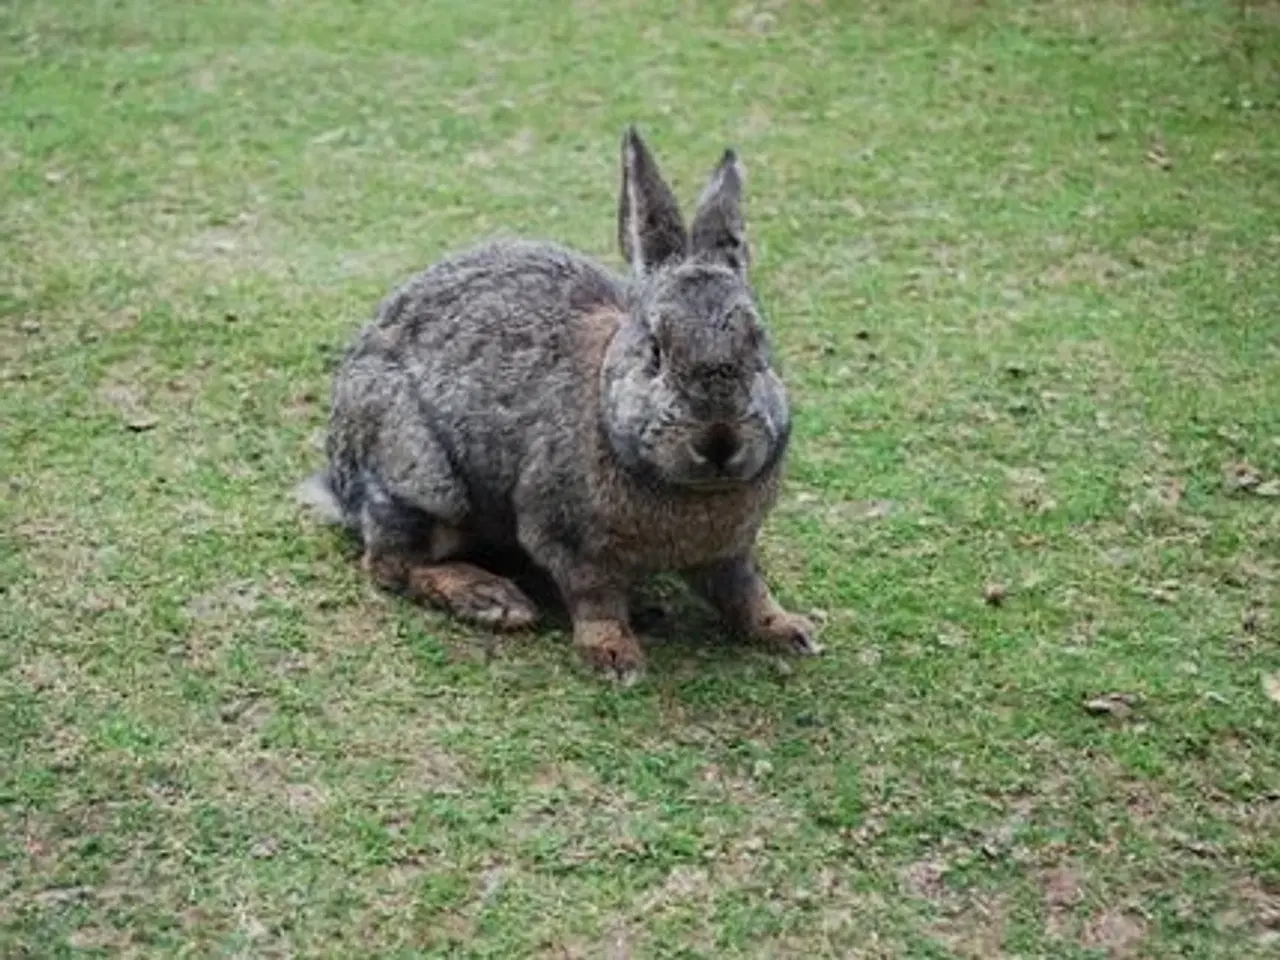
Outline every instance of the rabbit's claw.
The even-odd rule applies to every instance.
[[[808,618],[799,615],[783,612],[771,618],[761,625],[760,632],[763,638],[785,651],[802,656],[818,656],[824,653],[824,648],[817,640],[817,628]]]
[[[625,687],[631,686],[642,677],[644,660],[642,651],[636,638],[623,624],[610,621],[589,621],[577,626],[575,630],[575,643],[584,659],[592,668]]]

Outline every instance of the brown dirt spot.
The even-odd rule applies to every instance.
[[[1236,892],[1238,898],[1245,906],[1252,925],[1266,931],[1280,931],[1280,889],[1269,889],[1253,881],[1247,881],[1238,886]]]
[[[414,790],[444,791],[455,789],[467,779],[465,772],[457,759],[439,747],[419,742],[404,744],[401,753],[402,766],[398,783],[404,787]]]
[[[947,869],[945,862],[930,858],[913,863],[902,871],[902,880],[908,892],[917,897],[939,903],[948,896],[944,880]]]
[[[694,899],[705,900],[711,891],[708,872],[701,868],[685,866],[676,866],[670,872],[662,884],[646,896],[640,909],[640,914],[645,917],[654,911],[659,911],[673,904],[690,901]]]
[[[320,812],[329,801],[328,793],[316,780],[310,765],[265,751],[228,749],[216,751],[210,757],[219,774],[217,778],[218,789],[233,802],[253,807],[285,808],[299,815],[310,816]]]
[[[1055,502],[1049,493],[1047,479],[1041,471],[1033,467],[1010,468],[1006,474],[1009,487],[1009,498],[1022,510],[1036,514],[1048,512],[1055,507]]]
[[[564,791],[577,796],[591,796],[600,789],[598,782],[591,773],[572,763],[545,764],[536,770],[532,778],[531,787],[540,792]]]
[[[102,406],[113,409],[123,425],[130,430],[140,432],[154,428],[160,423],[160,419],[152,410],[153,405],[146,390],[133,383],[114,381],[110,381],[100,386],[97,392],[98,401]],[[135,374],[139,378],[144,374]]]
[[[630,960],[632,955],[630,935],[625,927],[620,927],[610,932],[606,939],[604,956],[611,960]]]
[[[36,339],[37,334],[23,331],[23,324],[15,323],[0,330],[0,361],[17,364],[22,360],[27,350]],[[13,375],[17,375],[17,369]]]
[[[18,664],[17,673],[28,685],[33,692],[44,693],[48,692],[61,697],[69,696],[72,692],[84,689],[83,674],[79,666],[69,658],[42,651],[29,658],[25,658]]]
[[[1085,881],[1084,873],[1077,867],[1065,864],[1048,871],[1042,878],[1046,911],[1046,935],[1056,938],[1064,938],[1070,935],[1071,921],[1071,911],[1082,899]]]
[[[1043,278],[1046,285],[1053,288],[1076,287],[1082,285],[1090,285],[1101,288],[1109,285],[1122,278],[1129,270],[1116,259],[1106,254],[1093,251],[1081,251],[1072,255],[1065,261],[1047,270]]]
[[[305,783],[287,783],[284,787],[284,796],[289,807],[292,811],[308,815],[314,814],[324,807],[328,800],[327,792],[317,784]]]
[[[211,625],[224,625],[251,615],[259,607],[260,597],[257,585],[249,580],[219,585],[213,589],[191,597],[185,605],[184,611],[190,620]]]
[[[1087,947],[1104,951],[1110,957],[1126,957],[1134,955],[1147,934],[1147,924],[1140,916],[1120,910],[1113,909],[1097,914],[1087,922],[1081,941]]]
[[[17,523],[12,530],[19,540],[25,541],[33,547],[65,543],[70,537],[70,528],[69,524],[51,517],[32,517]]]
[[[171,262],[176,259],[200,265],[220,276],[224,275],[261,273],[272,276],[286,276],[288,264],[278,255],[279,248],[272,244],[252,214],[241,213],[233,225],[213,227],[193,234],[170,251],[165,258]]]
[[[977,960],[991,960],[1006,956],[1003,946],[1006,935],[1008,907],[1001,899],[974,898],[966,902],[961,909],[957,909],[949,916],[931,925],[931,935],[957,956]]]
[[[303,390],[294,392],[280,410],[285,419],[295,421],[312,421],[320,418],[319,410],[320,396],[315,390]]]
[[[74,931],[68,938],[68,944],[76,950],[92,951],[111,954],[126,950],[133,944],[132,934],[127,931],[112,928],[97,924],[91,924]]]
[[[743,136],[748,139],[757,139],[766,134],[772,128],[774,121],[768,111],[760,105],[753,105],[748,112],[743,123]]]

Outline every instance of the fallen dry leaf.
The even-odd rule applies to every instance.
[[[1172,168],[1173,163],[1167,152],[1163,143],[1158,140],[1152,144],[1146,155],[1146,158],[1148,162],[1162,170],[1168,170]]]
[[[1246,462],[1239,461],[1228,464],[1224,469],[1224,488],[1229,492],[1248,491],[1258,487],[1262,482],[1262,477],[1257,468]]]
[[[1280,479],[1274,479],[1261,483],[1254,488],[1252,492],[1258,496],[1271,498],[1280,497]]]
[[[849,503],[850,512],[858,519],[878,519],[890,516],[897,508],[897,504],[891,500],[868,500]]]
[[[1262,676],[1262,685],[1264,692],[1270,700],[1277,704],[1280,704],[1280,673],[1269,673]]]
[[[1131,714],[1134,708],[1140,701],[1140,697],[1132,693],[1115,692],[1106,694],[1085,701],[1083,705],[1086,711],[1095,715],[1108,715],[1123,719]]]
[[[147,414],[142,414],[126,421],[126,428],[132,432],[143,432],[151,430],[159,425],[159,419],[153,415]]]

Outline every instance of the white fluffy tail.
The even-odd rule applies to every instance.
[[[298,502],[311,509],[318,519],[327,523],[340,525],[344,523],[343,513],[325,472],[322,471],[312,475],[296,486],[294,494]]]

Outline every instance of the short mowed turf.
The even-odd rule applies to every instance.
[[[0,955],[723,957],[1264,957],[1280,953],[1280,10],[1273,2],[632,2],[15,0],[0,11]],[[648,679],[622,691],[581,669],[561,626],[499,639],[372,588],[351,544],[298,509],[289,491],[318,465],[335,359],[384,293],[443,253],[502,233],[553,238],[621,265],[615,246],[618,138],[636,120],[688,206],[727,143],[746,159],[754,273],[791,393],[796,422],[786,490],[760,542],[769,577],[786,605],[822,621],[826,658],[799,662],[736,642],[668,582],[647,590]]]

